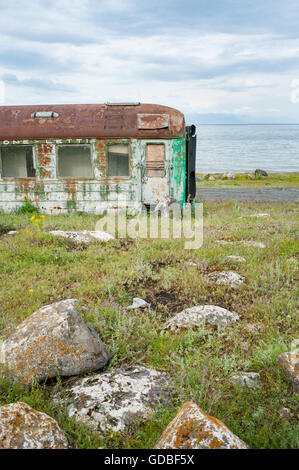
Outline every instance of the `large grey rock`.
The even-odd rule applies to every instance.
[[[64,449],[68,448],[68,442],[64,433],[60,428],[55,420],[47,415],[32,408],[27,404],[22,402],[18,402],[5,405],[0,407],[0,449]]]
[[[93,242],[102,241],[107,242],[114,239],[115,237],[108,233],[100,231],[86,231],[88,230],[80,231],[66,231],[58,230],[56,231],[47,232],[54,236],[63,237],[71,240],[78,243],[89,243]]]
[[[260,373],[250,372],[241,372],[231,376],[231,382],[235,385],[237,385],[242,387],[257,388],[261,387]]]
[[[38,381],[57,376],[70,376],[100,369],[104,367],[110,358],[110,353],[106,351],[103,344],[94,330],[85,324],[75,307],[77,299],[67,299],[41,308],[20,324],[15,331],[2,345],[0,359],[11,372],[25,383],[29,383],[33,381]]]
[[[226,285],[232,288],[240,288],[244,284],[245,278],[237,273],[233,271],[216,271],[209,274],[205,277],[205,279],[219,285]]]
[[[170,423],[154,446],[153,449],[243,449],[247,449],[248,445],[237,436],[222,422],[216,418],[208,415],[200,408],[196,404],[191,402],[186,402],[181,408],[174,419]]]
[[[153,413],[158,402],[163,402],[167,403],[170,392],[170,388],[166,374],[156,370],[137,365],[127,369],[119,369],[102,373],[95,374],[91,376],[77,380],[66,392],[66,396],[60,396],[55,399],[68,403],[68,414],[83,422],[93,429],[102,432],[109,430],[116,431],[123,431],[128,423],[132,422],[136,419],[146,419]]]
[[[229,311],[224,308],[218,306],[210,305],[201,305],[188,308],[179,313],[167,321],[163,329],[164,330],[169,329],[172,331],[177,331],[183,328],[189,328],[202,326],[203,324],[208,323],[212,325],[217,325],[225,327],[233,325],[239,318],[239,315],[237,313]]]

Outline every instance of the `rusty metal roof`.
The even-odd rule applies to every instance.
[[[82,138],[162,138],[166,139],[180,137],[185,135],[185,124],[184,115],[178,110],[168,107],[155,104],[127,103],[108,103],[106,104],[45,105],[5,106],[0,106],[0,140],[35,139],[59,138],[63,139]]]

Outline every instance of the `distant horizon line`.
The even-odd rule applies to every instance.
[[[237,126],[254,125],[299,125],[299,123],[202,123],[198,122],[198,125],[220,125],[218,126],[225,125]],[[195,120],[194,122],[196,122]]]

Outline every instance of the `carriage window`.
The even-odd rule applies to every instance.
[[[79,145],[77,146],[71,145],[67,146],[58,146],[58,173],[59,177],[89,178],[93,178],[93,172],[91,158],[91,150],[89,146]]]
[[[108,176],[129,176],[129,146],[125,144],[115,144],[108,146]]]
[[[157,177],[163,177],[165,174],[165,148],[164,144],[147,144],[146,151],[146,175],[152,177],[156,176]]]
[[[31,177],[35,177],[35,171],[33,157],[33,151],[32,147],[14,146],[8,146],[0,148],[0,152],[2,173],[2,177],[27,178]]]

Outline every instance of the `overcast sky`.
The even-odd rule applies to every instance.
[[[203,122],[299,122],[299,0],[49,0],[0,0],[0,80],[6,85],[2,98],[2,104],[102,103],[109,101],[137,101],[170,105],[183,111],[188,119]]]

